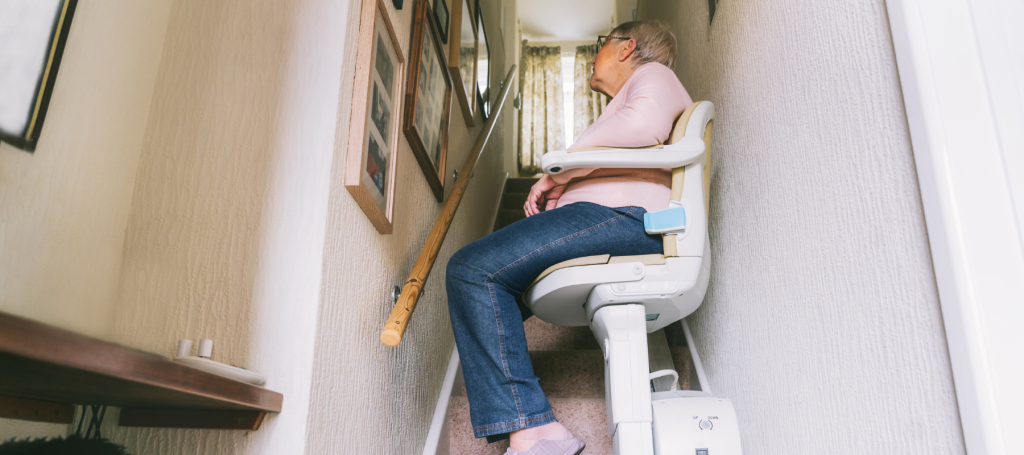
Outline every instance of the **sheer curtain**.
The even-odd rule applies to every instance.
[[[522,102],[519,112],[520,135],[518,155],[520,174],[529,175],[540,173],[540,157],[548,151],[565,149],[563,100],[561,76],[560,47],[535,47],[527,45],[527,41],[523,39],[519,79]]]
[[[590,89],[589,82],[593,69],[590,63],[598,52],[597,44],[576,46],[574,70],[574,125],[573,134],[574,140],[599,117],[610,100],[604,95]]]

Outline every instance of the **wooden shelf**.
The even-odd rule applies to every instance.
[[[109,405],[123,408],[120,420],[121,426],[150,426],[188,428],[258,429],[266,412],[280,412],[283,396],[276,392],[175,363],[164,357],[132,349],[26,319],[0,312],[0,395],[60,404],[87,405]]]

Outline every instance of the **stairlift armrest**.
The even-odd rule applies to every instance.
[[[542,156],[541,161],[543,172],[547,174],[559,174],[570,169],[589,168],[675,168],[685,166],[700,159],[704,153],[704,145],[703,141],[694,137],[685,137],[675,143],[659,149],[639,149],[617,148],[591,150],[567,151],[552,151]]]

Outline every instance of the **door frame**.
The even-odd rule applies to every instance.
[[[912,144],[964,438],[968,455],[1024,453],[1024,436],[1013,435],[1024,422],[1024,358],[1019,352],[1024,342],[1024,248],[1021,229],[1024,212],[1024,109],[1024,31],[1019,30],[1024,14],[1024,7],[1005,0],[887,0],[886,4]]]

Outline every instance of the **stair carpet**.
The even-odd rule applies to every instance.
[[[589,327],[563,327],[544,322],[534,316],[524,322],[527,341],[534,370],[558,420],[588,445],[583,453],[590,455],[613,455],[612,439],[607,430],[603,354]],[[440,445],[451,455],[503,455],[508,447],[507,440],[488,445],[485,438],[474,439],[469,414],[469,405],[460,369],[454,385],[447,413],[447,440]],[[502,200],[501,211],[495,225],[495,231],[524,217],[522,207],[530,187],[538,179],[509,179]],[[675,368],[680,375],[680,389],[689,389],[691,362],[680,324],[669,325],[665,332]]]
[[[524,323],[534,370],[558,420],[587,444],[585,455],[612,455],[612,439],[607,430],[603,354],[589,327],[563,327],[544,322],[533,316]],[[488,445],[485,438],[474,439],[469,416],[469,405],[460,371],[456,379],[448,411],[448,446],[450,455],[503,455],[508,447],[508,440]],[[675,369],[680,375],[680,389],[690,389],[691,362],[679,324],[672,324],[666,331]]]
[[[504,191],[501,200],[498,214],[493,231],[496,231],[525,217],[524,208],[530,189],[540,179],[534,178],[509,178],[506,182]]]

